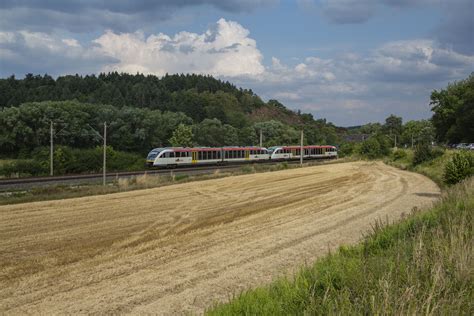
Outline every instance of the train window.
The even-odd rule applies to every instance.
[[[243,150],[239,151],[241,152],[241,157],[239,158],[244,158],[245,156],[245,151]]]

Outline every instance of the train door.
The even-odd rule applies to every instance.
[[[198,152],[194,152],[196,151],[192,152],[192,163],[196,163],[197,161]]]
[[[245,150],[245,159],[248,160],[250,159],[250,151],[249,150]]]

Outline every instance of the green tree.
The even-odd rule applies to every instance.
[[[171,139],[170,137],[169,142],[172,146],[177,147],[192,147],[193,145],[193,135],[192,128],[191,126],[187,126],[183,124],[179,124],[173,133]]]
[[[441,142],[455,143],[462,142],[474,142],[474,72],[467,79],[451,83],[444,89],[438,91],[434,90],[431,95],[431,109],[434,113],[432,119],[433,124],[435,128],[437,140]]]
[[[431,142],[434,138],[434,128],[430,120],[422,120],[418,121],[412,120],[405,123],[403,127],[403,131],[401,135],[399,143],[404,144],[408,146],[414,146],[421,142]]]
[[[395,136],[399,137],[401,135],[402,131],[402,118],[391,114],[390,116],[386,118],[384,128],[386,133],[391,136]]]

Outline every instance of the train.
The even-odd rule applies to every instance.
[[[155,148],[150,151],[146,159],[146,166],[158,168],[174,168],[180,166],[207,165],[213,165],[233,163],[263,162],[268,161],[283,161],[296,159],[300,159],[301,151],[301,146],[274,146],[269,148],[253,146],[232,146],[228,147],[173,147]],[[322,146],[318,145],[311,145],[307,146],[303,146],[303,159],[338,158],[337,147],[326,145]]]

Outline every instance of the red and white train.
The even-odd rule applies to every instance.
[[[271,160],[276,160],[281,161],[285,160],[300,159],[300,146],[276,146],[271,148],[257,147],[207,147],[187,148],[177,147],[155,148],[148,155],[146,161],[147,166],[152,167],[175,167],[183,165],[221,164],[230,163],[261,162]],[[323,158],[337,158],[337,148],[334,146],[304,146],[304,159]]]

